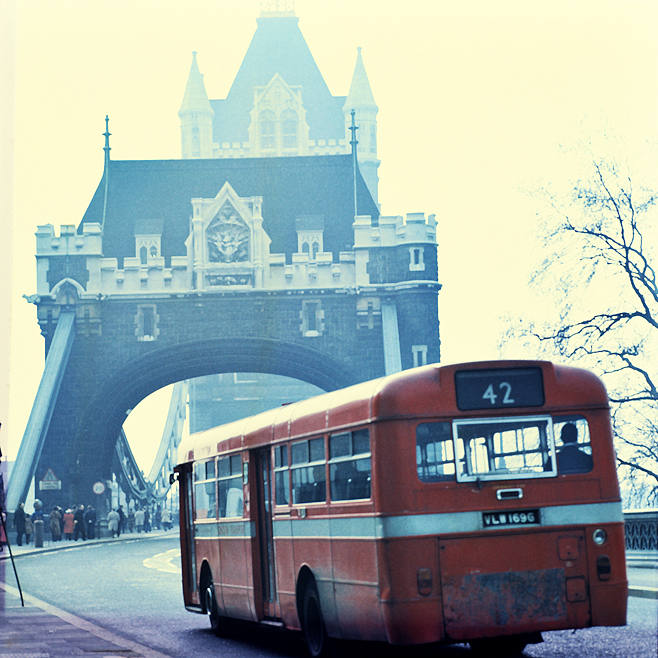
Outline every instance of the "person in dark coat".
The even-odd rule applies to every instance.
[[[121,536],[120,535],[121,532],[125,532],[126,528],[127,519],[125,513],[124,513],[122,505],[119,505],[117,511],[119,515],[120,519],[119,526],[119,532],[117,536]]]
[[[26,532],[25,518],[26,516],[24,509],[24,503],[21,502],[16,510],[15,510],[13,522],[15,528],[17,532],[17,545],[20,546],[22,545],[22,537]],[[26,535],[26,544],[29,543],[29,535]]]
[[[61,515],[56,505],[52,510],[49,516],[49,523],[52,540],[53,542],[61,540]]]
[[[87,539],[95,539],[95,529],[97,518],[97,514],[92,505],[88,505],[87,509],[84,515],[84,520],[85,520]]]
[[[593,467],[593,463],[592,456],[582,451],[578,445],[578,428],[572,423],[566,423],[562,429],[560,438],[563,444],[557,455],[558,470],[562,473],[583,473],[591,471]]]
[[[74,517],[74,539],[76,542],[81,535],[84,542],[86,539],[86,532],[84,516],[84,505],[79,505],[75,512]]]

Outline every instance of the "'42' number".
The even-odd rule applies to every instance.
[[[498,394],[494,393],[494,385],[490,383],[482,397],[482,398],[490,401],[492,405],[495,405],[498,398],[501,394],[503,394],[502,404],[514,404],[515,400],[511,397],[512,387],[508,382],[501,382],[498,387],[500,391],[504,391],[504,393]]]

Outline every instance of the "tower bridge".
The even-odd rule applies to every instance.
[[[24,498],[32,478],[50,485],[37,493],[46,505],[93,501],[94,485],[111,479],[114,472],[132,498],[162,497],[168,469],[175,459],[176,438],[185,404],[184,384],[177,384],[177,401],[151,473],[141,476],[121,429],[126,416],[145,396],[167,385],[218,373],[250,372],[289,376],[327,391],[439,359],[437,228],[435,216],[418,213],[382,217],[378,203],[377,110],[359,48],[348,97],[331,95],[300,32],[293,10],[263,9],[257,29],[227,98],[209,101],[194,54],[180,112],[182,160],[111,160],[109,127],[106,122],[103,176],[79,225],[37,227],[37,290],[26,298],[35,305],[47,356],[43,379],[9,484],[8,506],[11,510]]]
[[[68,353],[59,351],[60,384],[49,391],[50,420],[42,422],[33,456],[40,457],[35,470],[24,470],[22,486],[10,482],[10,495],[21,499],[33,473],[38,483],[50,469],[61,480],[61,489],[41,492],[46,504],[88,499],[95,482],[109,479],[125,414],[149,394],[169,384],[219,372],[259,372],[290,376],[329,390],[439,359],[436,220],[420,214],[382,218],[359,173],[354,186],[351,156],[325,156],[321,158],[279,158],[232,161],[223,160],[116,162],[106,158],[104,175],[79,227],[43,225],[37,229],[37,293],[27,298],[35,307],[48,352],[56,347],[57,327],[67,331]],[[355,188],[358,211],[366,213],[353,216]]]

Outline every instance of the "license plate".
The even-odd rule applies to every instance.
[[[494,512],[483,512],[483,526],[486,528],[492,527],[525,525],[538,524],[540,520],[538,508],[533,510]]]

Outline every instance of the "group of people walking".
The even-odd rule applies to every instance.
[[[35,505],[35,512],[30,515],[24,508],[24,503],[20,502],[14,514],[13,524],[17,534],[17,545],[21,546],[25,539],[25,545],[29,544],[34,533],[34,522],[41,521],[48,524],[52,541],[59,541],[64,539],[77,541],[80,537],[84,540],[95,538],[96,534],[97,514],[93,506],[76,505],[72,508],[65,510],[59,506],[54,506],[47,516],[39,505]]]
[[[65,510],[59,506],[54,506],[48,515],[41,508],[40,502],[36,501],[34,514],[25,511],[24,503],[20,503],[14,514],[13,525],[17,533],[17,545],[29,545],[34,534],[34,522],[39,520],[44,522],[44,528],[48,525],[52,541],[68,540],[77,541],[80,537],[84,541],[88,539],[95,539],[99,534],[97,526],[99,519],[96,511],[92,505],[75,505]],[[155,514],[150,514],[149,507],[130,509],[127,515],[121,506],[115,509],[107,515],[108,529],[114,538],[120,536],[122,532],[150,532],[152,528],[169,530],[172,526],[172,516],[170,510],[157,508]]]

